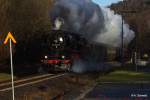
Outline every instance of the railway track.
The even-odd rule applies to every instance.
[[[46,74],[32,77],[21,79],[15,80],[14,83],[15,88],[23,87],[26,86],[35,84],[46,81],[47,80],[55,79],[56,78],[61,77],[67,74],[68,73],[62,73],[60,74]],[[8,91],[12,89],[11,84],[11,82],[4,82],[0,84],[0,92],[3,92]]]

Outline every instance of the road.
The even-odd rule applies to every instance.
[[[127,82],[125,83],[121,83],[105,82],[104,84],[104,82],[98,85],[97,85],[92,89],[86,93],[82,99],[83,100],[150,100],[150,83],[145,81],[141,82],[137,82],[131,83]],[[137,69],[138,67],[138,72],[140,72],[149,73],[150,71],[150,67],[138,66]],[[135,70],[135,67],[131,67],[130,71]]]
[[[150,83],[136,84],[127,84],[119,83],[115,84],[117,83],[112,84],[114,83],[108,83],[110,84],[103,83],[105,84],[98,85],[91,90],[93,91],[91,91],[85,95],[84,99],[82,100],[150,100]]]

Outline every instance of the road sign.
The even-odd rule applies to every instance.
[[[16,40],[15,39],[11,33],[10,31],[4,41],[4,44],[8,44],[7,43],[9,39],[12,40],[13,43],[16,44]]]
[[[15,39],[12,35],[10,31],[4,41],[4,44],[8,44],[7,43],[9,39],[9,42],[10,46],[9,44],[10,50],[10,56],[11,68],[11,72],[12,86],[12,96],[13,100],[15,100],[14,91],[14,78],[13,65],[12,51],[12,41],[15,45],[16,44],[16,40]]]

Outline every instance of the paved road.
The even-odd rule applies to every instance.
[[[150,100],[150,84],[146,83],[144,84],[104,84],[96,86],[96,87],[85,96],[84,100]]]

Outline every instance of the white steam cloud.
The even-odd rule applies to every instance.
[[[101,8],[100,5],[99,5],[95,3],[91,1],[93,0],[55,0],[50,15],[52,23],[55,24],[55,22],[58,18],[62,20],[63,20],[63,25],[59,25],[59,24],[56,26],[61,26],[60,29],[63,30],[77,33],[78,34],[82,34],[85,38],[91,42],[96,42],[110,46],[117,47],[119,47],[121,43],[122,20],[120,15],[114,14],[115,13],[108,8]],[[134,33],[133,31],[129,29],[129,25],[128,24],[124,24],[124,43],[127,44],[134,38]]]
[[[110,46],[119,47],[121,44],[121,40],[122,24],[122,19],[120,15],[116,14],[114,14],[114,11],[113,11],[108,8],[102,8],[102,10],[104,17],[104,21],[105,19],[104,24],[105,26],[102,32],[102,34],[101,32],[98,36],[97,34],[96,40],[97,42],[105,44]],[[130,31],[129,25],[124,22],[123,27],[123,31],[124,35],[123,36],[124,40],[124,44],[127,45],[134,37],[135,36],[133,31],[131,29]]]
[[[105,46],[120,47],[121,43],[122,21],[121,16],[116,14],[108,8],[102,8],[91,0],[55,0],[51,10],[50,13],[50,17],[54,28],[70,32],[73,32],[77,34],[81,35],[85,38],[90,42],[97,44],[105,44]],[[96,70],[97,71],[102,69],[104,65],[102,59],[100,62],[100,57],[104,57],[103,47],[95,46],[95,48],[93,47],[89,48],[89,52],[85,54],[79,59],[74,61],[73,70],[77,72],[86,71],[92,71]],[[130,29],[128,24],[124,24],[123,26],[124,32],[124,43],[127,44],[134,38],[134,32]],[[64,22],[62,23],[58,22],[60,21]],[[87,59],[82,59],[85,58]]]

